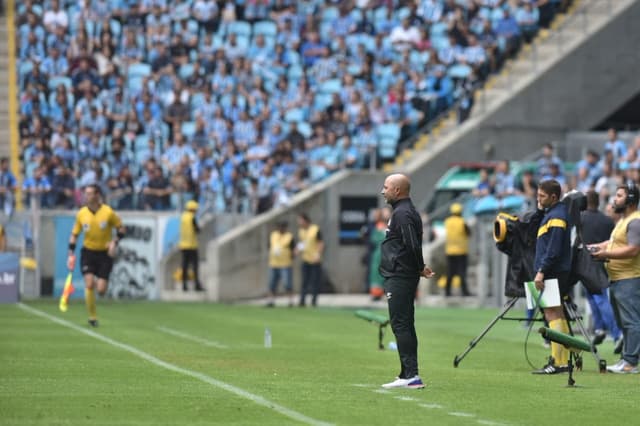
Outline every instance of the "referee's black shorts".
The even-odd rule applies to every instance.
[[[113,258],[108,255],[107,250],[91,250],[84,247],[81,250],[81,270],[82,274],[92,274],[101,279],[108,279],[113,266]]]

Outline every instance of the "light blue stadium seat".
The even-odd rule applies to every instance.
[[[272,21],[258,21],[253,24],[253,36],[260,34],[271,37],[275,37],[277,34],[277,24]]]
[[[134,144],[134,151],[137,152],[144,149],[149,150],[148,146],[149,136],[145,134],[141,135],[139,135],[135,137]]]
[[[314,97],[314,110],[318,111],[326,109],[331,103],[332,101],[332,95],[329,93],[316,93]]]
[[[128,89],[135,93],[142,91],[143,87],[144,77],[140,76],[135,76],[131,77],[131,75],[128,79],[127,84]]]
[[[374,23],[379,22],[385,19],[387,11],[387,7],[385,6],[381,6],[377,8],[376,8],[373,15],[373,19]]]
[[[448,47],[449,47],[449,41],[448,37],[444,36],[437,36],[435,37],[431,37],[430,40],[433,48],[437,51],[443,48]]]
[[[396,157],[397,153],[397,149],[398,141],[397,139],[389,138],[382,138],[379,140],[378,153],[380,158],[384,161],[392,160]]]
[[[339,16],[339,13],[338,8],[330,6],[331,7],[327,7],[322,11],[321,20],[323,22],[327,22],[331,23],[336,20]]]
[[[310,123],[305,121],[302,121],[297,123],[297,127],[299,132],[304,136],[307,138],[311,137],[313,130]]]
[[[72,88],[72,81],[69,77],[61,76],[56,76],[58,77],[54,77],[49,80],[48,85],[49,90],[54,90],[61,84],[65,86],[68,91]]]
[[[407,7],[403,7],[397,10],[396,9],[395,15],[400,21],[407,17],[409,17],[411,13],[410,9]]]
[[[227,29],[227,34],[233,33],[239,36],[243,36],[247,38],[251,37],[251,33],[252,29],[251,26],[248,22],[242,21],[235,21],[230,23]]]
[[[470,75],[472,70],[470,66],[465,64],[456,64],[447,69],[447,74],[452,78],[457,79],[461,79],[466,78]]]
[[[196,123],[192,121],[187,121],[189,122],[183,122],[181,125],[181,131],[182,133],[186,138],[190,140],[194,134],[196,130]]]
[[[136,63],[129,65],[128,70],[127,70],[129,78],[134,77],[145,77],[150,75],[152,71],[151,65],[146,63]]]
[[[435,37],[446,36],[448,29],[448,24],[445,22],[437,22],[433,23],[430,29],[430,35],[431,37]]]
[[[121,31],[121,24],[118,20],[114,19],[110,19],[110,29],[112,33],[114,38],[117,39],[120,37]]]
[[[304,120],[305,118],[305,113],[304,109],[300,108],[294,108],[286,111],[284,117],[285,121],[290,122],[294,122],[298,123]]]
[[[302,67],[299,65],[293,65],[289,67],[287,72],[287,76],[290,81],[297,81],[301,79],[304,75],[304,71]]]
[[[193,63],[184,63],[186,64],[182,64],[179,70],[179,77],[183,80],[187,79],[189,77],[193,74],[194,67]]]
[[[337,93],[341,91],[342,89],[342,83],[340,79],[330,79],[325,81],[320,84],[319,91],[323,93]]]
[[[376,128],[376,133],[379,138],[385,138],[398,140],[400,136],[401,129],[399,124],[395,123],[381,123]]]

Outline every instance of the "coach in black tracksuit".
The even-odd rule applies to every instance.
[[[385,179],[382,194],[393,210],[388,226],[386,237],[381,246],[381,257],[379,271],[384,278],[384,287],[388,302],[391,327],[396,338],[401,366],[400,373],[395,381],[382,386],[386,388],[400,387],[419,388],[424,386],[418,374],[417,347],[417,338],[414,323],[414,300],[418,284],[421,276],[429,278],[435,275],[431,269],[425,266],[422,253],[422,240],[423,228],[421,219],[410,198],[410,182],[407,176],[400,174],[392,174]]]

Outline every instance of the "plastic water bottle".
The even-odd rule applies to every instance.
[[[265,328],[264,337],[264,347],[267,348],[271,348],[272,346],[272,336],[269,327],[267,327]]]

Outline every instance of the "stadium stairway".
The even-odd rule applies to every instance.
[[[515,58],[507,60],[500,73],[489,78],[482,89],[476,91],[474,98],[474,106],[470,119],[485,117],[502,105],[510,98],[518,96],[520,90],[544,74],[546,70],[567,56],[583,42],[604,27],[620,13],[632,4],[636,0],[574,0],[573,4],[568,8],[567,13],[558,15],[549,29],[541,29],[532,43],[524,45]],[[406,167],[418,157],[420,152],[428,151],[434,145],[450,136],[455,137],[456,130],[460,128],[455,111],[451,111],[434,125],[430,132],[420,135],[413,147],[405,149],[398,155],[395,162],[385,165],[385,171],[388,172]]]
[[[8,157],[10,153],[10,143],[9,106],[9,47],[8,45],[9,41],[7,24],[7,20],[6,16],[0,16],[0,41],[0,99],[4,99],[0,104],[0,157]]]

